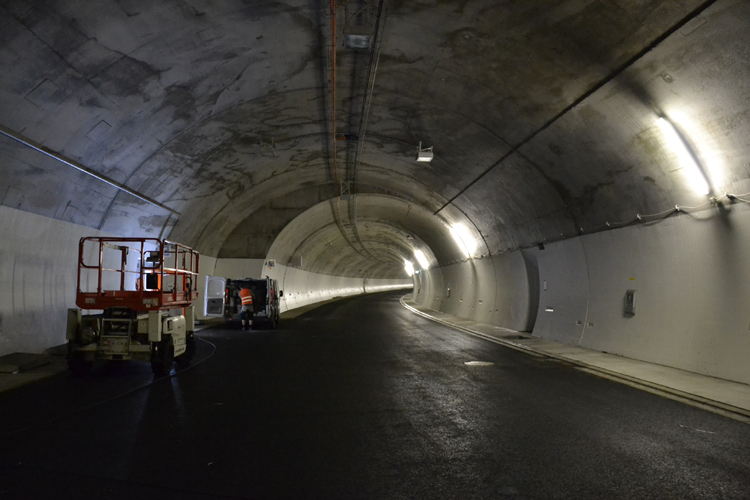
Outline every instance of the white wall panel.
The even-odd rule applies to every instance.
[[[442,268],[445,293],[442,303],[442,310],[450,314],[465,318],[473,319],[475,306],[477,302],[477,289],[478,278],[477,267],[474,260],[464,262]]]
[[[444,296],[444,288],[441,268],[433,268],[428,271],[419,273],[414,275],[414,287],[413,298],[417,303],[436,310],[441,310],[442,301]]]
[[[389,280],[353,278],[325,275],[305,271],[298,268],[278,265],[271,269],[263,267],[263,275],[277,280],[280,288],[284,293],[281,304],[281,312],[336,298],[390,290],[402,289],[407,291],[413,287],[412,279],[395,279]]]
[[[588,235],[525,250],[431,270],[416,277],[415,300],[420,304],[461,317],[524,331],[534,324],[533,334],[540,337],[735,381],[750,383],[750,281],[750,212],[745,205],[737,205],[728,211],[710,210],[696,214],[671,217],[661,221]],[[636,290],[636,315],[626,315],[624,311],[626,290]],[[494,314],[488,322],[482,313],[486,298],[495,288]]]
[[[412,279],[379,280],[325,276],[281,265],[259,272],[277,279],[284,292],[282,311],[329,299],[395,288],[409,289],[415,282],[414,299],[435,309],[522,331],[535,319],[532,261],[538,265],[538,305],[534,335],[750,384],[750,274],[750,212],[740,205],[724,216],[712,211],[580,237],[535,248],[462,263],[420,273]],[[0,355],[18,351],[35,352],[64,342],[66,309],[75,305],[78,240],[84,236],[112,236],[103,232],[0,206]],[[246,262],[202,256],[198,290],[202,298],[206,274],[230,277],[249,273],[263,261]],[[636,289],[636,315],[628,316],[623,313],[625,290]]]
[[[75,306],[77,272],[78,244],[82,236],[118,236],[26,212],[0,206],[0,355],[16,352],[39,352],[52,346],[64,343],[67,309]],[[282,304],[282,311],[337,297],[368,293],[393,289],[409,289],[412,285],[412,279],[392,280],[367,280],[366,286],[362,279],[319,275],[293,268],[277,267],[263,274],[263,259],[218,259],[202,254],[198,282],[199,299],[196,303],[197,318],[203,318],[203,299],[206,275],[229,277],[258,277],[267,274],[278,279],[285,294]]]
[[[490,321],[485,321],[491,324],[520,331],[530,331],[532,316],[537,314],[537,309],[531,309],[532,303],[530,299],[530,281],[527,268],[527,264],[521,252],[511,252],[492,257],[496,292],[493,314]]]
[[[745,250],[750,243],[750,218],[747,211],[736,211],[730,215],[720,216],[714,212],[706,212],[701,215],[672,218],[650,226],[640,226],[582,237],[588,260],[591,288],[589,321],[593,326],[586,329],[582,346],[750,384],[750,363],[746,362],[750,354],[750,314],[747,305],[750,300],[750,258]],[[627,289],[636,290],[636,313],[632,316],[624,315],[624,296]]]
[[[85,236],[113,236],[106,233],[6,207],[0,205],[0,355],[16,352],[40,352],[46,348],[65,343],[67,309],[75,307],[79,240]]]
[[[526,331],[529,325],[531,315],[536,314],[536,310],[530,311],[529,284],[525,260],[519,251],[482,259],[472,260],[440,268],[432,269],[426,273],[415,274],[416,282],[414,300],[421,305],[469,319],[517,330]],[[452,289],[448,297],[448,288]]]
[[[544,250],[536,250],[535,254],[538,265],[540,286],[538,311],[533,334],[542,337],[574,345],[579,344],[586,322],[588,303],[588,272],[584,250],[579,237],[568,240],[547,244]]]

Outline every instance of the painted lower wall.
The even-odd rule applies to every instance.
[[[421,274],[414,291],[415,300],[427,306],[463,317],[523,331],[532,331],[535,336],[739,382],[750,383],[750,275],[750,212],[743,206],[735,206],[728,212],[711,211],[674,217],[652,224],[645,224],[588,235],[546,245],[544,249],[535,248],[449,266]],[[633,316],[624,313],[627,290],[635,290],[636,311]]]
[[[287,311],[319,302],[341,297],[346,297],[368,293],[384,292],[390,290],[410,290],[414,284],[411,279],[384,280],[367,278],[350,278],[312,273],[299,268],[280,265],[276,265],[272,268],[264,267],[261,276],[267,276],[278,281],[280,289],[284,291],[284,295],[281,300],[281,312]]]
[[[611,235],[604,233],[582,238],[589,276],[590,288],[588,311],[580,346],[611,352],[731,380],[750,383],[750,313],[747,306],[750,301],[750,255],[745,251],[750,243],[750,211],[736,209],[730,214],[721,217],[716,212],[670,219],[657,225],[628,228]],[[636,313],[632,317],[623,315],[625,292],[629,289],[636,290]]]
[[[77,266],[80,237],[99,236],[113,237],[120,236],[6,207],[0,205],[0,356],[14,352],[40,352],[50,347],[65,343],[67,309],[76,307]],[[201,255],[198,282],[199,300],[196,304],[196,312],[202,317],[202,296],[205,286],[205,274],[214,275],[217,259]]]
[[[524,256],[521,252],[512,252],[477,260],[472,260],[415,274],[414,300],[422,305],[458,316],[480,322],[520,331],[530,331],[536,311],[532,290],[533,275],[528,272]]]
[[[75,307],[79,240],[85,236],[112,236],[89,228],[1,206],[0,208],[0,355],[16,352],[38,352],[65,341],[65,327],[68,308]]]
[[[277,280],[281,291],[285,291],[281,301],[281,312],[336,298],[398,289],[410,289],[413,285],[412,279],[394,280],[383,280],[339,277],[313,273],[297,268],[276,265],[272,268],[264,267],[265,261],[261,259],[232,259],[214,258],[201,256],[201,265],[199,279],[199,298],[197,302],[196,312],[197,319],[206,319],[204,315],[205,277],[208,275],[232,279],[243,278],[259,278],[267,276]]]
[[[80,238],[87,236],[120,236],[6,207],[0,205],[0,356],[14,352],[41,352],[48,348],[65,343],[67,309],[75,306],[77,278],[78,245]],[[289,295],[285,295],[282,309],[287,310],[336,297],[411,287],[411,280],[366,280],[317,275],[297,269],[279,267],[264,273],[262,260],[222,259],[201,255],[198,284],[199,299],[196,303],[196,312],[199,319],[203,317],[203,299],[206,275],[232,277],[260,277],[268,274],[278,279],[283,289],[288,290]]]
[[[279,287],[284,293],[281,305],[282,312],[334,298],[401,289],[407,290],[412,288],[414,282],[410,279],[394,279],[390,280],[353,278],[325,275],[313,273],[297,268],[281,265],[277,265],[272,268],[264,267],[262,274],[278,281]]]
[[[745,383],[750,383],[750,274],[750,211],[735,206],[730,213],[708,212],[594,234],[546,245],[544,251],[536,248],[448,266],[415,275],[415,299],[422,304],[467,318],[522,331],[530,331],[541,337]],[[66,308],[74,307],[78,242],[82,236],[113,236],[96,230],[0,206],[0,356],[12,352],[37,352],[65,341]],[[288,310],[336,297],[411,287],[411,280],[367,280],[320,275],[294,268],[278,266],[260,271],[278,280],[285,293],[281,309]],[[202,256],[198,291],[202,294],[206,274],[218,275],[217,270],[243,269],[258,263],[238,263]],[[624,315],[625,291],[636,290],[636,315]]]

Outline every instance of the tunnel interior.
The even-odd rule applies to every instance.
[[[77,240],[88,235],[168,238],[200,251],[202,275],[276,277],[287,291],[286,309],[337,296],[413,285],[413,299],[436,310],[558,341],[750,384],[749,287],[750,172],[749,4],[740,0],[452,1],[355,0],[331,3],[308,0],[265,1],[69,2],[0,2],[0,151],[3,182],[0,186],[0,294],[0,353],[40,349],[64,341],[65,313],[74,303]],[[625,313],[626,297],[637,297],[636,313]]]

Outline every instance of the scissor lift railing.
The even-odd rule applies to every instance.
[[[199,268],[199,253],[184,245],[154,238],[125,238],[88,237],[80,239],[79,246],[78,283],[76,305],[82,309],[105,309],[113,307],[122,307],[137,311],[167,309],[189,306],[198,296],[196,285]],[[131,255],[138,257],[131,260]]]

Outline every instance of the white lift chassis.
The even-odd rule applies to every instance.
[[[186,364],[192,360],[196,351],[194,332],[195,317],[192,302],[198,295],[194,285],[198,274],[198,253],[180,244],[149,238],[106,238],[92,237],[81,239],[79,250],[78,290],[76,303],[79,307],[68,311],[67,331],[69,368],[75,373],[86,372],[95,360],[138,360],[150,362],[154,375],[163,376],[170,373],[174,362]]]

